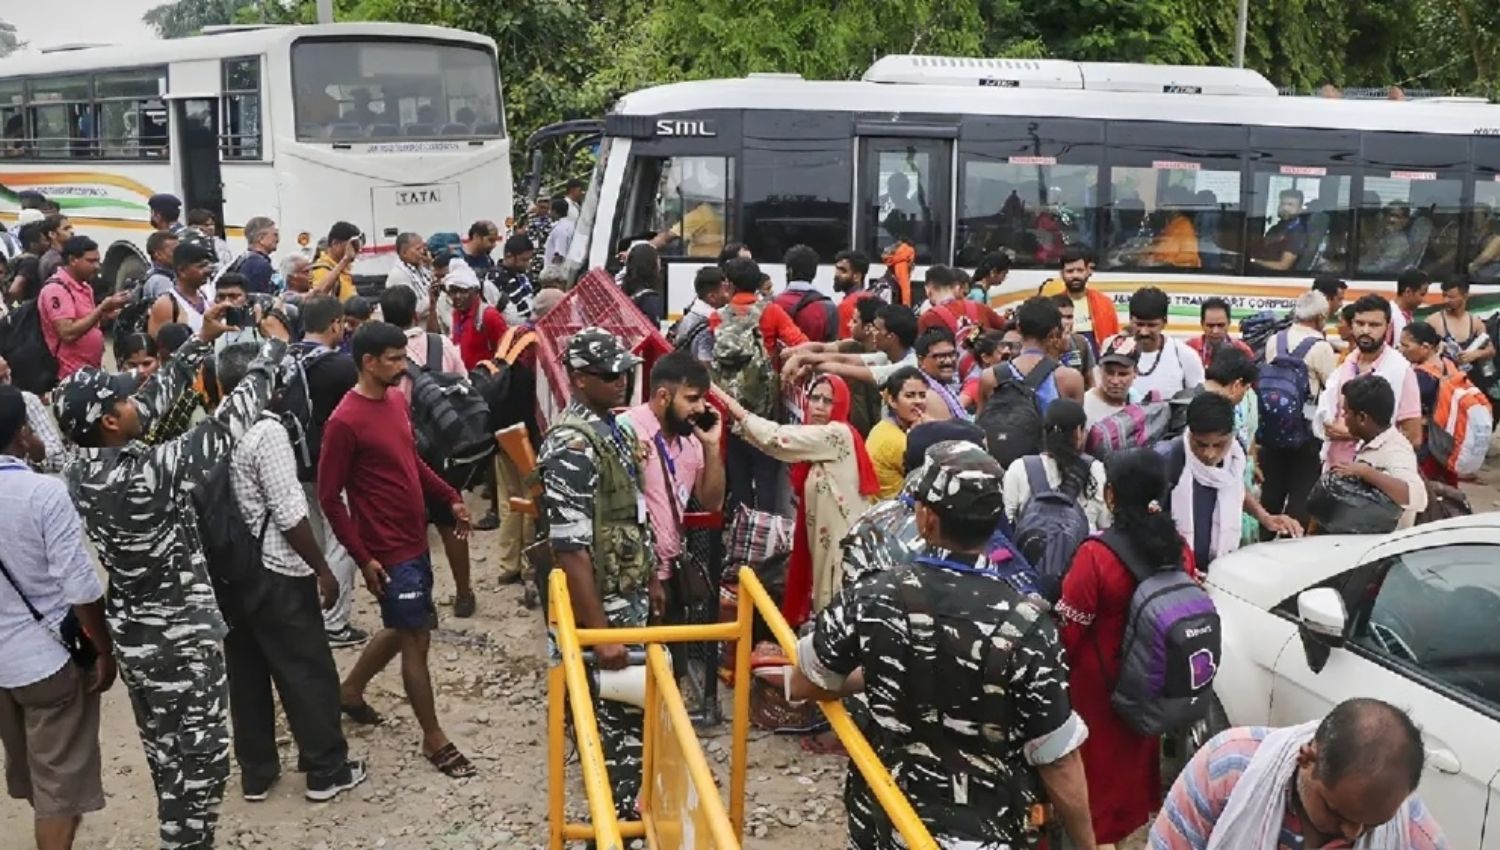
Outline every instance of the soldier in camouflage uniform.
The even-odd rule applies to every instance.
[[[874,574],[910,565],[926,545],[917,529],[914,492],[918,479],[914,472],[923,464],[930,449],[955,440],[982,446],[984,432],[969,423],[948,421],[920,424],[910,430],[904,459],[905,484],[896,497],[879,503],[857,519],[842,541],[843,587],[847,589]],[[1004,528],[997,528],[987,549],[992,569],[1023,595],[1036,596],[1038,592],[1034,570],[1011,543]],[[995,557],[1001,550],[1008,555],[1002,559]]]
[[[1050,801],[1077,848],[1095,847],[1079,748],[1088,732],[1068,700],[1066,664],[1055,626],[1045,612],[999,578],[983,555],[1003,510],[1002,467],[982,449],[970,443],[950,442],[931,447],[909,486],[923,547],[911,564],[876,574],[843,592],[817,615],[813,631],[800,640],[797,669],[787,676],[788,698],[832,699],[864,690],[873,719],[871,744],[943,850],[1016,850],[1035,846],[1041,836],[1033,808]],[[849,849],[894,850],[904,845],[858,772],[851,768],[844,793],[849,822]]]
[[[617,420],[612,410],[625,402],[628,376],[638,362],[610,332],[591,326],[570,338],[565,357],[573,398],[545,435],[539,454],[538,471],[542,487],[542,516],[556,565],[566,572],[576,622],[580,628],[641,627],[648,624],[654,557],[643,497],[641,465],[646,453],[632,433]],[[643,711],[622,702],[598,700],[595,710],[618,816],[635,820],[640,785]],[[627,665],[627,648],[617,643],[592,647],[600,669],[618,669]]]
[[[219,407],[216,413],[176,440],[151,448],[140,439],[190,382],[224,328],[220,307],[207,313],[201,332],[178,351],[171,361],[137,389],[133,377],[84,368],[54,391],[55,411],[64,434],[81,448],[64,475],[109,580],[106,614],[158,798],[161,847],[165,850],[212,848],[219,807],[230,770],[226,674],[221,643],[226,631],[210,582],[189,494],[255,421],[273,393],[288,334],[284,317],[273,315],[262,324],[269,339],[241,385]]]

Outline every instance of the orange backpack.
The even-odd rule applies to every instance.
[[[1454,475],[1464,478],[1476,474],[1485,460],[1493,431],[1493,413],[1489,400],[1470,380],[1467,375],[1450,362],[1445,360],[1438,366],[1423,365],[1416,367],[1439,380],[1438,389],[1426,431],[1426,442],[1429,453]]]

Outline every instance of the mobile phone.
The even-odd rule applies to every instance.
[[[229,308],[225,311],[222,317],[222,321],[228,326],[242,329],[246,327],[249,319],[249,309],[243,306]]]
[[[692,418],[692,423],[701,430],[705,431],[709,431],[718,423],[718,415],[716,411],[712,409],[708,409]]]

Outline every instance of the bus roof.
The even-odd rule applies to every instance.
[[[862,81],[809,81],[793,75],[776,74],[670,84],[641,90],[620,98],[614,112],[630,115],[663,115],[725,109],[808,110],[850,112],[1013,116],[1130,120],[1167,120],[1192,123],[1452,134],[1500,135],[1500,106],[1486,103],[1364,100],[1246,95],[1174,94],[1087,90],[1045,87],[996,87],[945,83],[882,83]]]
[[[19,54],[0,60],[0,77],[45,75],[164,64],[172,62],[264,54],[273,47],[295,40],[310,37],[383,37],[424,38],[469,42],[484,45],[493,50],[495,45],[491,38],[461,30],[422,25],[373,22],[243,28],[232,28],[192,37],[148,41],[122,45],[90,46],[38,54]]]

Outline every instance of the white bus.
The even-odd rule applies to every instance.
[[[1056,274],[1064,246],[1083,245],[1098,257],[1093,285],[1122,301],[1148,283],[1173,295],[1173,330],[1196,330],[1201,299],[1224,295],[1238,318],[1257,310],[1285,308],[1320,273],[1351,280],[1351,290],[1393,291],[1392,280],[1405,267],[1421,267],[1437,279],[1468,273],[1483,301],[1500,290],[1500,107],[1481,102],[1446,100],[1392,102],[1283,97],[1253,70],[889,55],[874,64],[860,81],[823,82],[780,74],[666,85],[629,94],[605,117],[599,162],[568,259],[575,266],[600,266],[631,239],[679,225],[691,236],[666,247],[669,310],[680,311],[692,300],[692,275],[727,243],[743,242],[778,284],[785,280],[780,258],[795,243],[811,245],[822,259],[818,283],[828,289],[836,253],[855,248],[879,265],[882,250],[900,235],[917,248],[917,280],[931,263],[973,268],[992,251],[1011,255],[1014,268],[994,303],[1023,299]]]
[[[58,201],[77,229],[102,244],[104,285],[113,288],[144,269],[150,195],[170,192],[184,200],[184,209],[209,209],[235,249],[244,250],[242,225],[253,216],[269,216],[279,223],[282,253],[311,250],[337,220],[351,221],[366,233],[364,249],[353,270],[357,279],[383,278],[390,266],[397,233],[465,232],[472,221],[489,218],[503,225],[511,213],[512,183],[495,44],[487,37],[450,29],[399,24],[363,23],[278,27],[225,27],[197,37],[114,46],[86,46],[0,60],[0,222],[15,222],[18,192],[35,189]]]

